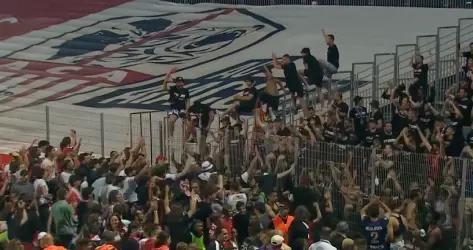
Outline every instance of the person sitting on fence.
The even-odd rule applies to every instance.
[[[325,106],[325,99],[330,100],[332,98],[322,98],[323,79],[324,73],[320,63],[311,53],[309,48],[304,48],[300,51],[302,56],[304,65],[304,69],[298,73],[303,76],[302,78],[306,84],[311,85],[315,85],[315,96],[314,103],[320,103],[323,110]],[[328,95],[330,95],[331,90],[331,86],[327,85]]]
[[[213,121],[216,114],[215,110],[211,108],[211,105],[205,104],[199,101],[195,101],[192,106],[189,107],[187,115],[188,117],[188,126],[190,135],[194,141],[197,139],[196,129],[200,127],[203,142],[205,142],[207,134]]]
[[[168,112],[170,136],[174,136],[174,132],[175,124],[178,118],[184,118],[186,115],[186,111],[190,105],[190,99],[189,90],[184,87],[184,79],[181,77],[177,77],[172,80],[172,75],[176,72],[176,68],[172,68],[166,75],[163,81],[163,89],[169,93],[170,110]],[[174,82],[175,86],[168,87],[169,82]]]
[[[302,84],[303,81],[307,88],[307,84],[299,74],[297,70],[296,66],[288,54],[283,55],[282,61],[278,60],[277,56],[273,52],[272,58],[272,62],[274,67],[278,69],[283,69],[286,83],[286,87],[291,94],[293,107],[292,107],[294,112],[297,112],[297,104],[298,102],[301,106],[305,106],[304,99],[304,88]]]
[[[237,120],[237,122],[241,123],[240,116],[242,114],[252,114],[255,108],[258,95],[257,89],[256,89],[254,80],[251,76],[247,76],[243,79],[244,81],[244,88],[243,92],[239,95],[235,95],[233,98],[234,104],[223,113],[222,116],[230,115],[233,119]]]
[[[266,65],[265,64],[264,69],[266,80],[266,85],[263,91],[260,92],[259,99],[261,103],[266,104],[266,108],[271,112],[275,112],[278,111],[279,107],[280,100],[279,93],[279,89],[284,90],[279,79],[275,78],[272,73],[272,69],[270,65]]]

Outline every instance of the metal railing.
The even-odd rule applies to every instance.
[[[472,8],[472,0],[166,0],[164,1],[182,4],[214,3],[220,4],[241,5],[256,5],[260,6],[279,5],[318,5],[325,6],[323,5],[334,6],[373,6],[396,7],[411,7],[434,8]]]
[[[69,135],[70,129],[75,129],[82,140],[81,151],[93,152],[104,156],[111,151],[121,151],[125,147],[130,145],[128,138],[130,123],[126,122],[127,115],[118,115],[86,110],[82,108],[63,107],[54,105],[38,105],[38,106],[16,109],[12,111],[2,112],[0,118],[0,124],[3,133],[0,137],[3,140],[20,143],[30,143],[32,138],[45,139],[51,142],[52,145],[58,145],[64,137]],[[15,127],[10,125],[15,123]]]

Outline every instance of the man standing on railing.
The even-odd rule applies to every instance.
[[[274,67],[279,69],[283,69],[284,71],[286,86],[291,93],[292,101],[293,99],[294,112],[297,112],[297,100],[302,105],[304,105],[303,100],[304,93],[304,89],[301,82],[301,78],[297,71],[295,64],[291,60],[290,56],[288,54],[284,54],[282,62],[278,61],[276,54],[273,53],[272,58]],[[304,82],[306,85],[307,87],[307,82]]]
[[[320,63],[311,53],[309,48],[303,48],[301,51],[302,58],[303,56],[304,70],[300,73],[305,77],[306,77],[309,84],[316,86],[316,103],[318,100],[321,104],[323,110],[324,107],[324,100],[322,100],[321,93],[323,85],[323,79],[324,73]],[[330,94],[330,86],[328,86],[328,91]]]
[[[327,34],[323,28],[322,32],[328,47],[327,52],[327,61],[321,60],[319,60],[319,62],[324,69],[325,73],[329,79],[332,75],[338,72],[339,64],[339,51],[337,46],[334,42],[334,35],[332,34]]]
[[[163,87],[165,91],[168,91],[169,95],[170,106],[170,110],[168,112],[170,131],[170,135],[173,136],[174,134],[174,125],[178,118],[184,118],[186,115],[186,111],[189,106],[190,100],[189,90],[184,87],[184,79],[181,77],[177,77],[173,80],[171,80],[172,74],[176,73],[176,68],[172,68],[166,75],[163,81]],[[168,88],[168,83],[172,81],[176,85]]]

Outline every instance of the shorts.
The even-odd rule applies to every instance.
[[[176,109],[172,109],[168,111],[168,114],[167,112],[168,117],[173,116],[175,116],[179,118],[185,118],[186,116],[186,112]]]
[[[302,85],[300,84],[296,84],[298,85],[289,85],[287,86],[289,90],[291,93],[292,94],[298,97],[304,97],[304,90]]]
[[[279,106],[279,96],[274,96],[267,93],[262,93],[260,97],[260,101],[263,103],[267,104],[268,106],[272,108],[273,111],[277,111]]]
[[[319,88],[323,87],[322,86],[323,80],[323,75],[321,76],[317,76],[308,72],[308,70],[304,70],[304,75],[308,78],[308,82],[310,85],[314,85]]]

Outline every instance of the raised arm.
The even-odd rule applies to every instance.
[[[166,92],[167,91],[169,90],[168,85],[169,82],[171,82],[171,78],[172,74],[174,74],[176,72],[177,68],[173,67],[175,68],[171,68],[167,73],[163,81],[163,88]]]
[[[289,169],[281,173],[278,173],[277,176],[278,179],[284,178],[286,176],[292,173],[295,169],[295,167],[296,163],[293,163]]]
[[[325,30],[326,29],[323,29],[321,30],[323,35],[326,42],[327,43],[328,43],[330,39],[328,35]]]
[[[429,153],[432,149],[432,146],[431,145],[425,136],[422,131],[419,127],[420,126],[416,126],[416,129],[418,133],[421,140],[423,146],[425,146]]]

